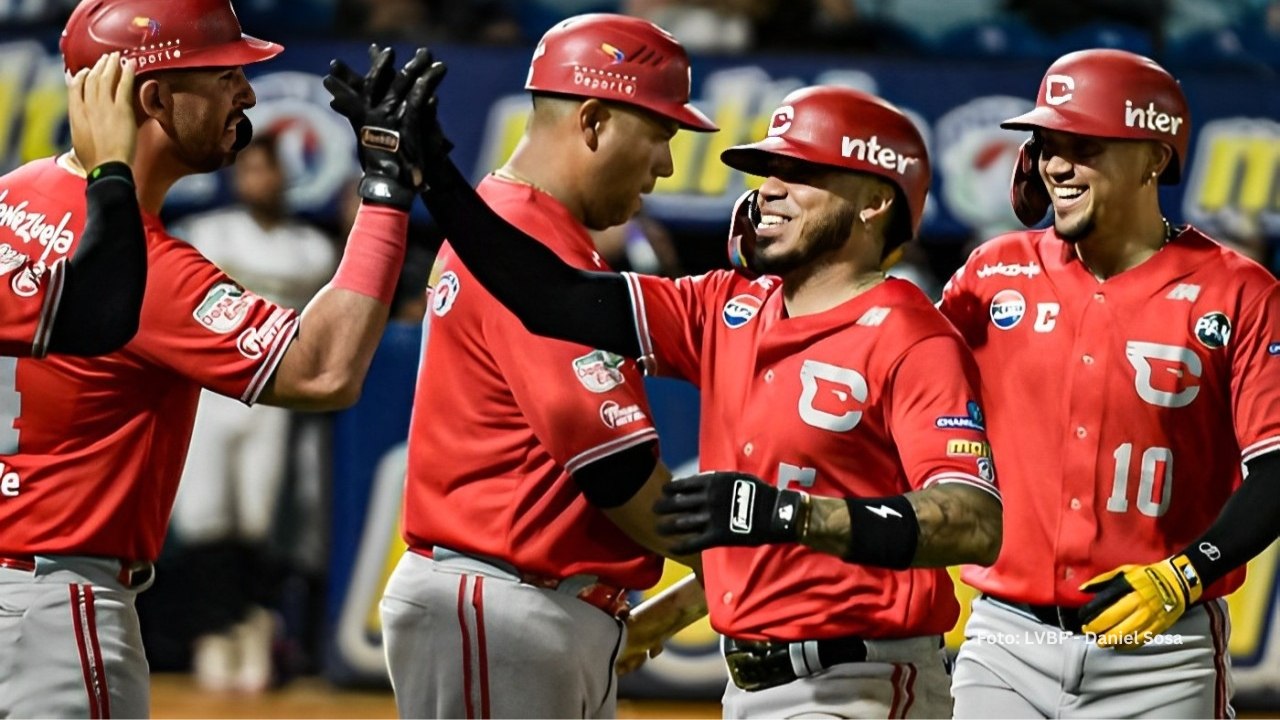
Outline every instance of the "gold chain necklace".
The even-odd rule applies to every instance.
[[[530,187],[545,194],[550,194],[548,191],[530,180],[522,176],[505,166],[492,170],[491,174],[496,177],[512,182]]]

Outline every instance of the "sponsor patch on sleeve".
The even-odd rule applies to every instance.
[[[599,408],[600,417],[605,426],[613,429],[617,429],[629,424],[645,419],[647,415],[635,404],[621,406],[613,400],[607,400]]]
[[[984,458],[991,458],[991,451],[989,443],[982,441],[966,439],[950,439],[947,444],[947,455],[952,457],[965,456]]]
[[[981,409],[976,401],[968,401],[966,405],[966,416],[941,416],[936,419],[935,426],[940,429],[961,429],[981,431],[985,431],[984,417]]]
[[[213,332],[220,334],[227,334],[238,328],[248,315],[248,309],[258,297],[233,283],[223,282],[213,286],[193,312],[193,317],[200,325]]]
[[[573,364],[575,375],[585,388],[594,393],[604,393],[624,383],[625,379],[620,369],[626,359],[621,356],[601,350],[595,350],[585,355],[574,359]]]

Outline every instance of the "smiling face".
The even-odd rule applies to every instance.
[[[159,119],[172,143],[174,156],[194,173],[210,172],[230,164],[236,157],[237,126],[246,120],[244,111],[256,105],[256,97],[241,67],[165,71],[155,75],[164,112]]]
[[[643,195],[652,191],[658,179],[671,176],[675,172],[669,144],[679,128],[676,122],[639,109],[614,103],[602,103],[605,107],[597,126],[598,144],[585,170],[584,178],[590,189],[584,200],[584,225],[594,230],[602,230],[626,222],[640,210]]]
[[[757,272],[784,276],[792,271],[817,263],[834,261],[850,241],[862,202],[870,191],[884,192],[885,183],[867,175],[840,170],[775,155],[769,162],[769,175],[761,187],[758,202],[761,218],[756,230],[756,244],[752,265]],[[880,249],[874,249],[874,256],[878,258]]]
[[[1144,186],[1154,186],[1153,172],[1158,175],[1172,156],[1168,147],[1152,141],[1107,139],[1037,128],[1035,132],[1040,145],[1039,171],[1052,200],[1055,230],[1060,237],[1071,242],[1078,242],[1097,232],[1107,234],[1126,225],[1132,212],[1133,200]]]

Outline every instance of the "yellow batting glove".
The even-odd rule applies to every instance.
[[[1099,646],[1135,648],[1141,647],[1154,636],[1167,631],[1202,594],[1203,588],[1199,575],[1186,556],[1181,554],[1150,565],[1126,565],[1098,576],[1081,586],[1082,591],[1097,594],[1079,610],[1084,632],[1096,635]]]

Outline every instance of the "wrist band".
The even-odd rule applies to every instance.
[[[362,203],[350,234],[339,266],[330,285],[373,298],[390,307],[405,257],[407,242],[408,216],[407,212],[376,204]]]
[[[133,185],[134,180],[131,168],[128,164],[120,161],[109,161],[98,166],[87,173],[86,177],[89,185],[92,185],[102,180],[113,178],[123,180]]]
[[[908,569],[914,560],[919,537],[919,523],[913,507],[904,495],[869,499],[855,498],[846,499],[850,520],[851,543],[848,552],[843,556],[846,561],[867,565],[895,569]]]

